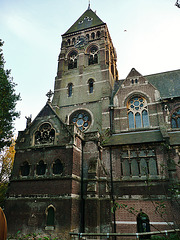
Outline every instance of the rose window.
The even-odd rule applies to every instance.
[[[85,111],[77,111],[71,115],[70,118],[70,123],[72,123],[76,125],[81,131],[84,131],[88,129],[91,123],[91,117],[89,113]]]

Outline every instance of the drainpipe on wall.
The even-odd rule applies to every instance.
[[[80,233],[84,233],[85,231],[85,207],[84,192],[84,147],[85,143],[86,142],[82,141],[82,151],[81,166],[81,198],[80,202],[81,200],[80,205]]]
[[[113,205],[113,207],[115,203],[114,194],[113,178],[112,158],[112,148],[110,145],[109,149],[110,155],[110,171],[111,187],[111,197]],[[114,106],[112,105],[109,106],[110,112],[110,134],[114,133],[113,132],[113,114]],[[114,231],[112,232],[116,233],[116,214],[114,210],[113,215],[114,230],[113,228]],[[113,238],[116,239],[116,236]]]

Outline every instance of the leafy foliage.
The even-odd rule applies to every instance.
[[[4,59],[2,51],[3,42],[0,38],[0,150],[5,146],[9,146],[11,142],[11,138],[13,133],[13,121],[19,116],[19,112],[17,112],[15,108],[16,106],[17,101],[20,100],[20,95],[15,94],[15,88],[16,84],[13,82],[13,78],[10,75],[11,70],[5,70],[4,67],[5,62]]]
[[[0,157],[0,161],[2,164],[0,171],[0,206],[3,207],[4,199],[5,199],[5,195],[7,190],[9,179],[11,175],[11,172],[13,167],[15,152],[15,140],[12,140],[12,144],[8,147],[4,148],[4,149],[1,153]]]
[[[11,145],[8,147],[4,148],[4,151],[2,151],[0,156],[0,160],[2,163],[2,168],[0,174],[0,182],[7,183],[9,180],[10,175],[11,177],[11,172],[13,167],[15,152],[15,141],[14,139],[10,140],[12,141]]]

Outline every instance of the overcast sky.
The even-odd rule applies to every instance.
[[[15,123],[16,132],[24,129],[26,125],[26,121],[25,116],[32,114],[33,120],[45,104],[47,100],[46,94],[49,90],[54,88],[54,81],[57,71],[57,61],[60,50],[61,42],[61,36],[82,14],[88,8],[88,0],[0,0],[0,38],[5,42],[3,49],[4,55],[6,62],[5,69],[11,69],[14,82],[18,84],[16,87],[16,92],[21,94],[22,101],[18,103],[17,110],[21,112],[21,117]],[[175,7],[175,0],[91,0],[91,8],[108,25],[109,31],[115,48],[117,52],[119,77],[121,79],[125,78],[133,67],[137,69],[142,75],[145,75],[179,69],[180,45],[180,8]]]

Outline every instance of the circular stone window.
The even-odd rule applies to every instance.
[[[70,123],[72,123],[76,125],[81,131],[86,131],[89,127],[91,123],[91,117],[89,113],[87,111],[83,110],[79,110],[77,111],[72,114],[71,113],[70,119]]]

